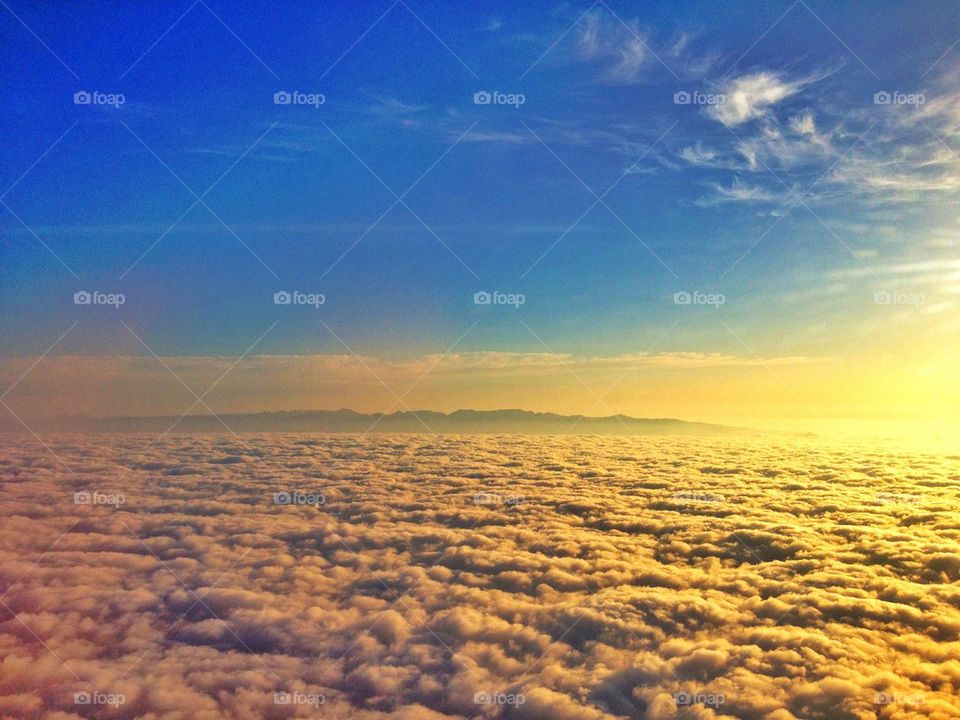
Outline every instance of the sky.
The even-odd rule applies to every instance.
[[[24,422],[59,413],[109,415],[352,407],[364,411],[517,407],[554,412],[650,416],[816,429],[826,422],[900,422],[941,429],[958,425],[960,190],[960,6],[948,2],[902,3],[744,2],[449,3],[409,0],[330,5],[197,2],[76,5],[9,1],[0,7],[4,102],[0,108],[0,376],[4,411]],[[75,293],[95,293],[90,304],[77,304]]]

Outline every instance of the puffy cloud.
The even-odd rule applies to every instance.
[[[252,434],[241,437],[65,436],[5,442],[0,465],[0,716],[14,718],[280,719],[298,717],[429,720],[444,718],[677,718],[761,720],[955,717],[960,679],[960,530],[955,459],[805,441],[605,437],[315,436]],[[323,505],[274,505],[274,492],[295,489],[324,492]],[[476,503],[476,492],[523,499],[514,503]],[[74,492],[96,491],[94,504],[74,504]],[[89,693],[90,704],[76,704],[75,693]]]

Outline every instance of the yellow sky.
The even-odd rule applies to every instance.
[[[778,429],[822,431],[824,427],[877,429],[914,428],[909,432],[926,434],[960,426],[960,388],[956,350],[944,349],[936,358],[926,349],[892,355],[852,354],[837,359],[793,357],[759,359],[716,354],[682,353],[585,358],[539,353],[468,353],[390,361],[343,355],[251,356],[238,362],[231,358],[72,357],[44,358],[29,371],[4,400],[25,420],[61,414],[142,415],[196,413],[224,413],[349,407],[360,412],[515,408],[571,414],[604,415],[619,413],[641,417],[665,417]],[[34,362],[24,358],[0,363],[0,378],[10,387]]]

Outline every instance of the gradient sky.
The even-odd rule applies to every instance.
[[[192,3],[4,3],[0,11],[3,87],[0,192],[0,373],[9,409],[27,417],[52,412],[183,412],[226,370],[207,400],[216,411],[349,406],[365,410],[512,406],[595,414],[667,415],[717,421],[830,417],[956,420],[960,275],[960,44],[960,6],[949,2],[844,4],[814,2],[484,3],[479,6],[418,0],[336,5],[200,2]],[[278,289],[325,294],[320,309],[273,304]],[[125,294],[120,309],[74,305],[78,290]],[[474,305],[479,290],[524,294],[523,307]],[[75,91],[124,94],[121,107],[75,105]],[[324,94],[320,107],[273,104],[275,91]],[[522,106],[474,104],[475,92],[523,93]],[[680,291],[723,294],[721,307],[674,304]],[[677,92],[723,94],[723,104],[676,104]],[[876,104],[876,93],[922,94],[922,102]]]

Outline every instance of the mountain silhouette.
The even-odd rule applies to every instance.
[[[484,411],[463,409],[448,413],[429,411],[411,411],[365,414],[346,409],[333,411],[322,410],[243,413],[212,415],[115,417],[96,418],[83,416],[63,417],[40,424],[43,429],[52,431],[133,432],[163,433],[172,427],[171,432],[246,432],[401,433],[498,434],[703,435],[757,433],[751,429],[668,418],[639,418],[621,415],[599,417],[535,412],[517,409]]]

